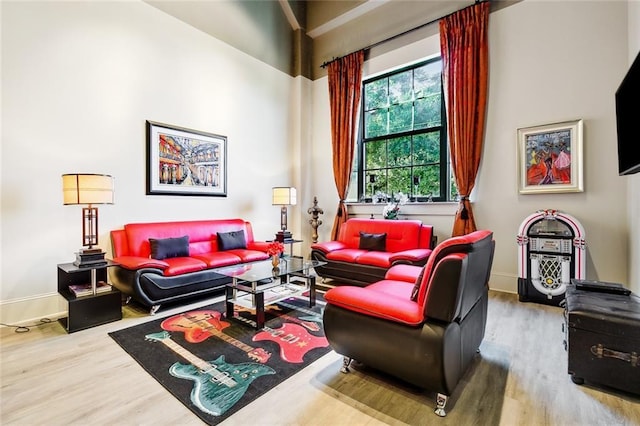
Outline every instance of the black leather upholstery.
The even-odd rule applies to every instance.
[[[394,376],[423,389],[447,395],[451,394],[474,358],[484,336],[487,317],[488,297],[488,281],[493,260],[494,242],[490,233],[485,237],[473,242],[468,249],[457,253],[449,253],[434,263],[424,306],[424,319],[422,323],[414,326],[358,310],[357,301],[348,298],[347,290],[336,288],[333,299],[327,294],[327,303],[323,318],[325,334],[332,347],[337,353]],[[403,282],[386,281],[380,284],[388,287],[388,291],[393,284],[408,286]],[[381,302],[389,311],[393,313],[391,302]],[[344,294],[348,303],[342,304],[338,299]],[[385,298],[385,294],[380,292],[380,298]]]

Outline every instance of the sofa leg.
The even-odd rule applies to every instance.
[[[150,311],[150,315],[153,315],[159,310],[161,305],[155,305],[151,307]]]
[[[350,363],[352,359],[349,357],[345,357],[347,356],[343,357],[343,365],[340,371],[345,374],[350,372],[349,367]]]
[[[440,393],[437,394],[436,403],[437,405],[435,410],[435,414],[441,417],[445,417],[446,416],[446,412],[444,409],[448,399],[448,396],[447,396]]]
[[[125,296],[124,304],[127,305],[131,302],[132,297],[131,296],[127,296],[126,298]]]

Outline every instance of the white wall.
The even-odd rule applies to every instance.
[[[50,315],[66,309],[56,292],[56,264],[71,261],[80,244],[80,206],[62,206],[60,174],[71,172],[111,173],[116,179],[116,204],[100,207],[100,246],[110,252],[108,231],[136,221],[243,217],[252,221],[258,239],[270,239],[279,226],[279,208],[270,205],[271,186],[293,184],[299,187],[300,203],[290,210],[290,228],[306,242],[299,250],[306,251],[311,232],[306,211],[316,195],[323,210],[320,240],[328,239],[338,202],[332,175],[327,79],[294,79],[141,2],[0,2],[2,33],[2,111],[0,244],[0,321],[13,322]],[[625,282],[634,275],[631,288],[640,293],[639,252],[640,178],[616,176],[614,92],[638,47],[640,20],[638,2],[629,2],[631,30],[627,32],[627,2],[542,2],[527,0],[490,15],[490,92],[485,153],[476,190],[472,195],[478,226],[494,230],[497,244],[491,287],[516,292],[517,272],[515,235],[522,218],[541,208],[557,208],[576,216],[586,228],[589,260],[588,278]],[[145,196],[145,143],[144,122],[148,119],[225,135],[229,138],[229,194],[227,198]],[[577,194],[518,195],[516,183],[516,128],[576,118],[585,119],[585,193]],[[438,46],[437,35],[373,59],[366,65],[368,74],[431,55]],[[415,213],[434,225],[440,240],[451,234],[451,206],[427,206]]]
[[[130,222],[242,217],[252,222],[257,239],[271,239],[279,227],[279,207],[271,206],[271,186],[293,184],[292,150],[302,142],[291,104],[301,102],[292,78],[142,2],[2,2],[2,177],[0,297],[3,323],[51,315],[67,308],[56,292],[56,264],[72,261],[81,243],[81,206],[62,206],[60,174],[76,172],[111,173],[116,179],[115,205],[100,206],[100,246],[110,252],[109,231]],[[228,136],[228,197],[145,196],[145,120],[152,120]]]
[[[627,177],[629,181],[627,197],[629,201],[629,226],[630,230],[629,235],[629,286],[635,293],[640,293],[640,173]],[[640,54],[640,2],[636,0],[628,0],[628,6],[629,10],[628,15],[629,18],[628,23],[629,27],[628,34],[628,55],[630,65],[638,54]]]
[[[494,230],[496,252],[491,280],[491,287],[517,293],[517,248],[515,236],[524,217],[540,209],[557,209],[575,216],[584,226],[587,239],[587,278],[628,283],[629,258],[628,249],[629,221],[627,215],[627,179],[617,176],[614,93],[627,68],[627,5],[623,2],[583,2],[563,1],[545,2],[526,0],[491,14],[489,26],[490,42],[490,88],[484,153],[476,187],[471,195],[478,227]],[[517,188],[517,128],[557,122],[582,118],[585,126],[584,151],[585,193],[520,195]],[[331,153],[325,142],[330,141],[327,84],[327,77],[314,81],[314,154],[319,162],[330,161]],[[438,35],[375,59],[366,69],[378,73],[378,66],[392,68],[431,54],[438,48]],[[337,201],[330,168],[314,172],[316,188],[323,205],[328,205],[322,237],[327,238],[334,218]],[[423,221],[434,224],[440,240],[451,232],[449,216],[434,215],[435,207],[424,206]]]

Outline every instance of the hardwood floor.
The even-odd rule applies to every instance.
[[[626,394],[573,384],[567,372],[567,354],[563,348],[562,308],[518,302],[517,295],[491,292],[487,330],[481,352],[449,401],[447,418],[439,418],[434,413],[434,395],[423,393],[360,366],[347,375],[339,372],[341,357],[332,352],[281,384],[228,419],[224,425],[262,424],[267,425],[552,425],[640,425],[640,399]],[[131,306],[126,306],[123,320],[68,335],[57,322],[34,328],[29,333],[16,333],[7,327],[0,330],[1,392],[0,422],[4,425],[198,425],[202,422],[152,378],[108,336],[107,332],[131,326],[151,319],[184,311],[185,307],[159,312],[154,318]],[[210,301],[189,306],[202,306]]]

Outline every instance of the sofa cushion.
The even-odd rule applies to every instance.
[[[411,284],[406,282],[387,280],[382,280],[367,287],[339,286],[331,289],[324,295],[327,302],[345,309],[396,322],[414,326],[421,324],[424,319],[423,311],[417,303],[410,301],[408,297],[411,290]]]
[[[184,274],[191,272],[199,271],[207,268],[207,264],[202,261],[194,258],[188,257],[177,257],[173,258],[167,258],[166,261],[169,266],[163,270],[163,276],[172,276]]]
[[[367,251],[356,249],[343,249],[341,250],[334,251],[326,254],[326,258],[330,260],[336,261],[351,262],[355,263],[358,258],[363,254],[367,253]]]
[[[391,265],[390,259],[393,254],[388,252],[382,251],[367,251],[358,257],[356,261],[358,264],[376,266],[382,268],[388,269]]]
[[[363,250],[382,251],[386,251],[386,233],[373,234],[360,231],[359,249]]]
[[[385,275],[385,279],[390,280],[400,281],[404,281],[413,285],[416,281],[417,277],[421,274],[424,269],[424,267],[407,264],[399,264],[395,265],[388,269]]]
[[[237,230],[239,231],[221,232],[217,233],[218,250],[223,251],[237,249],[246,249],[247,245],[245,235],[243,230]]]
[[[161,260],[168,258],[181,257],[189,257],[189,237],[186,235],[181,237],[159,239],[153,238],[149,238],[149,240],[151,251],[150,257],[154,259]]]
[[[236,249],[231,252],[240,258],[241,262],[245,263],[259,261],[269,259],[270,256],[266,253],[261,251],[244,249]]]
[[[214,251],[216,252],[205,253],[193,255],[191,257],[202,261],[206,263],[209,268],[215,268],[238,264],[241,262],[241,258],[237,254],[226,251]]]

